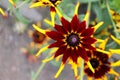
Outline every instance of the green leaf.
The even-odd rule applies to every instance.
[[[100,26],[98,30],[97,28],[96,34],[100,32],[107,27],[109,27],[107,26],[112,24],[112,23],[110,19],[110,18],[107,8],[105,7],[106,8],[102,8],[101,12],[102,11],[101,21],[105,22],[104,23],[101,27]]]
[[[91,4],[92,6],[92,8],[95,13],[98,20],[98,21],[102,21],[102,12],[101,5],[97,2],[95,2]]]

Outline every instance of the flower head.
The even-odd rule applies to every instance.
[[[95,50],[97,51],[90,51],[92,50],[88,51],[87,52],[88,58],[91,64],[95,71],[95,73],[92,72],[89,68],[85,62],[85,67],[84,71],[88,77],[88,78],[92,79],[90,78],[101,79],[107,79],[106,74],[113,74],[117,76],[119,76],[119,73],[118,73],[112,69],[112,67],[119,66],[120,66],[119,63],[120,61],[119,60],[116,62],[110,62],[109,59],[110,59],[112,55],[113,54],[109,52],[104,50],[107,42],[108,41],[108,37],[107,39],[103,40],[98,40],[99,43],[99,41],[101,42],[102,42],[99,46],[98,48],[100,48]]]
[[[46,42],[46,45],[49,40],[48,37],[44,34],[36,30],[28,30],[28,34],[29,36],[32,40],[30,44],[31,47],[36,47],[37,49],[44,45]],[[37,25],[40,29],[41,27],[41,23],[39,22],[37,22]]]
[[[115,66],[116,63],[109,62],[109,58],[110,58],[108,54],[105,54],[101,52],[95,51],[87,51],[87,54],[89,58],[91,64],[95,71],[95,73],[94,73],[90,70],[86,64],[85,62],[85,70],[84,68],[85,73],[89,76],[87,77],[92,77],[96,79],[106,78],[104,77],[106,77],[106,73],[111,74],[115,74],[113,75],[119,76],[119,73],[115,72],[112,68],[113,63]],[[117,64],[118,66],[118,61]]]
[[[80,21],[78,18],[77,11],[78,13],[79,2],[76,6],[74,15],[71,21],[70,22],[65,19],[56,7],[56,12],[57,12],[60,18],[62,24],[61,25],[55,24],[54,29],[56,30],[44,30],[39,28],[35,25],[33,25],[34,28],[39,31],[43,33],[44,34],[45,34],[50,38],[54,40],[55,42],[43,48],[39,51],[38,52],[36,56],[38,56],[44,51],[49,48],[57,48],[57,49],[54,55],[51,57],[43,61],[44,62],[50,61],[52,59],[56,58],[60,56],[62,56],[62,62],[60,68],[56,74],[55,77],[56,79],[64,68],[64,66],[67,60],[69,60],[73,61],[74,65],[75,73],[75,77],[77,74],[77,62],[78,58],[81,58],[85,60],[90,67],[93,72],[94,72],[94,71],[90,65],[89,62],[88,57],[86,53],[87,50],[93,50],[94,52],[95,48],[91,45],[97,40],[92,36],[94,32],[95,31],[101,24],[101,23],[97,25],[96,26],[96,27],[94,31],[94,28],[89,27],[88,29],[86,26],[86,20],[88,16],[89,13],[87,13],[84,19],[84,21]]]

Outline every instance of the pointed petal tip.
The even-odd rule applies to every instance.
[[[58,71],[55,75],[54,78],[58,78],[58,77],[64,68],[65,64],[63,63],[61,63],[61,65]]]
[[[95,32],[98,28],[104,24],[104,22],[102,21],[100,22],[96,25],[93,27],[95,28],[94,31]]]
[[[78,9],[80,5],[80,2],[78,2],[75,8],[75,10],[74,15],[78,15]]]

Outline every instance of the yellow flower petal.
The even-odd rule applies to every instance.
[[[104,50],[106,46],[107,42],[109,38],[106,38],[99,46],[100,49]]]
[[[37,52],[36,56],[38,57],[43,51],[44,51],[48,49],[48,46],[46,46],[42,48]]]
[[[102,53],[110,55],[110,52],[99,49],[95,49],[99,52],[103,52]]]
[[[40,2],[35,3],[31,4],[29,8],[32,8],[42,6],[46,6],[43,4],[44,3],[40,1]]]
[[[101,39],[97,39],[96,43],[97,42],[103,42],[105,41]]]
[[[90,11],[87,11],[87,12],[83,20],[86,21],[88,21],[88,19],[90,15]]]
[[[120,66],[120,60],[117,61],[113,63],[111,63],[111,66]]]
[[[74,15],[78,15],[78,9],[80,5],[80,2],[78,2],[75,8],[75,10]]]
[[[108,80],[107,76],[105,76],[104,75],[103,80]]]
[[[113,55],[113,53],[118,54],[120,55],[120,49],[109,49],[109,50]]]
[[[34,29],[44,34],[48,31],[46,30],[40,29],[37,25],[33,24],[32,27],[33,25]]]
[[[7,17],[7,16],[1,7],[0,9],[0,13],[5,17]]]
[[[57,78],[60,74],[64,68],[64,66],[65,66],[62,62],[61,65],[58,71],[55,75],[54,78]]]
[[[45,63],[54,59],[54,56],[50,56],[52,57],[42,60],[42,62],[44,62]]]
[[[95,72],[94,69],[89,61],[88,60],[87,64],[92,72],[94,73]]]
[[[58,55],[60,56],[56,57],[56,62],[58,62],[63,55]]]
[[[51,11],[50,13],[51,17],[52,25],[53,27],[55,22],[54,21],[56,12],[55,11]]]
[[[31,39],[33,35],[33,31],[32,30],[28,30],[28,34]]]
[[[59,10],[55,7],[55,9],[60,19],[61,18],[63,17]]]
[[[114,74],[116,76],[120,76],[120,74],[113,70],[114,69],[109,69],[111,70],[107,73],[112,74]]]
[[[73,68],[75,77],[79,76],[78,75],[77,64],[75,63],[72,64]]]
[[[88,76],[88,80],[93,80],[93,78]]]
[[[35,43],[33,42],[30,43],[30,48],[34,48],[35,47]]]
[[[109,12],[113,15],[115,12],[113,10],[109,10]]]
[[[51,26],[53,26],[52,22],[46,19],[44,19],[44,22],[50,25]]]
[[[100,22],[96,25],[95,24],[94,29],[95,27],[94,32],[102,25],[103,25],[104,22],[102,21]]]
[[[8,0],[15,8],[16,6],[16,5],[13,0]]]
[[[120,45],[120,40],[116,38],[112,35],[111,36],[111,37],[114,41]]]

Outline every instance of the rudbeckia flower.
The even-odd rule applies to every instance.
[[[32,40],[32,42],[30,44],[31,47],[36,47],[37,49],[44,45],[46,42],[46,45],[49,40],[49,38],[44,34],[36,30],[28,30],[28,34],[29,36]],[[41,23],[37,22],[37,25],[40,29],[41,27]]]
[[[117,23],[120,22],[120,14],[112,10],[110,10],[110,12],[112,15],[113,20]]]
[[[101,52],[95,51],[87,51],[87,54],[90,62],[95,71],[95,73],[92,72],[86,64],[85,62],[85,69],[84,70],[88,77],[88,80],[92,80],[92,78],[102,80],[100,79],[108,80],[107,77],[106,73],[107,74],[114,74],[116,76],[120,76],[120,74],[113,70],[112,67],[119,66],[120,66],[119,63],[120,61],[114,62],[109,62],[109,60],[110,56],[107,54]],[[111,54],[110,52],[109,54]]]
[[[114,74],[116,76],[120,76],[120,74],[113,70],[112,67],[120,66],[119,62],[120,62],[119,60],[115,62],[110,62],[109,59],[111,58],[112,54],[109,52],[104,50],[107,42],[108,40],[108,38],[102,41],[98,40],[98,42],[103,42],[99,45],[98,49],[95,50],[97,51],[89,50],[91,51],[87,51],[88,58],[91,64],[95,71],[95,73],[92,72],[89,68],[85,62],[85,66],[84,71],[87,76],[88,76],[88,80],[92,80],[94,77],[95,80],[99,80],[103,79],[104,80],[109,80],[107,78],[107,74]]]
[[[2,17],[7,17],[7,16],[2,8],[0,8],[0,13],[4,16]]]
[[[37,0],[36,2],[31,5],[30,4],[30,8],[42,6],[49,6],[50,7],[51,21],[45,20],[46,22],[50,23],[52,20],[52,24],[50,25],[54,26],[54,17],[56,12],[55,7],[59,4],[60,4],[62,0]]]
[[[102,25],[103,22],[98,23],[95,27],[95,29],[90,27],[88,28],[86,28],[86,22],[88,18],[89,14],[89,11],[85,16],[85,17],[83,21],[79,21],[78,16],[78,8],[80,3],[79,2],[76,6],[73,18],[72,19],[70,22],[65,19],[56,7],[56,11],[60,18],[61,23],[62,23],[61,25],[55,24],[54,29],[55,30],[44,30],[37,27],[37,26],[33,24],[33,27],[40,32],[42,32],[42,33],[47,35],[47,36],[55,41],[55,42],[41,49],[40,49],[36,55],[37,56],[39,56],[41,53],[49,48],[57,48],[57,49],[54,55],[47,59],[43,60],[43,62],[46,62],[58,57],[62,55],[62,62],[60,67],[58,71],[55,76],[56,79],[64,68],[65,64],[67,60],[72,60],[74,63],[75,74],[77,75],[77,62],[78,58],[81,58],[85,60],[90,69],[94,72],[94,71],[89,61],[88,57],[86,53],[87,50],[94,50],[92,51],[96,50],[92,45],[96,40],[93,36],[94,31],[101,25]]]

